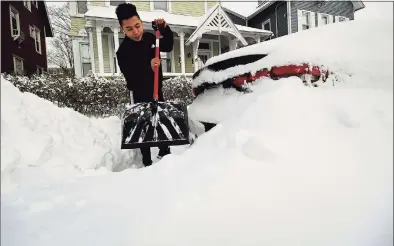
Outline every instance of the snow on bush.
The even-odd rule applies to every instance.
[[[22,92],[29,92],[50,101],[60,107],[67,107],[72,109],[87,116],[99,117],[118,116],[122,114],[125,104],[130,102],[129,93],[125,85],[124,76],[100,77],[92,75],[81,78],[63,77],[56,75],[47,74],[39,75],[35,75],[30,78],[21,76],[15,76],[4,74],[4,78],[8,80]],[[191,85],[191,80],[184,76],[177,77],[165,80],[163,84],[163,92],[165,100],[171,100],[180,101],[190,105],[192,100]]]

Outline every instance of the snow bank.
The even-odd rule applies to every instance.
[[[355,246],[392,245],[393,235],[393,177],[393,92],[364,88],[354,89],[348,88],[328,90],[304,87],[294,77],[279,81],[266,83],[264,93],[256,95],[243,110],[199,138],[194,145],[181,155],[169,155],[151,167],[83,178],[73,177],[68,180],[52,180],[45,186],[27,186],[2,196],[2,229],[1,245],[25,246],[34,245],[133,245],[137,246],[156,245],[164,246],[181,245],[252,245]],[[80,146],[87,150],[89,141],[79,138]],[[65,155],[58,152],[53,154],[61,164]],[[28,156],[30,152],[20,152],[21,158]],[[36,138],[46,139],[44,135]]]
[[[22,93],[8,81],[2,78],[1,83],[2,98],[1,109],[1,152],[1,166],[2,192],[22,183],[26,175],[30,175],[36,167],[42,167],[53,173],[49,178],[57,178],[64,175],[65,171],[73,173],[99,169],[103,167],[108,170],[121,170],[129,167],[137,156],[131,151],[120,151],[120,121],[117,117],[108,118],[104,120],[90,119],[68,108],[58,108],[53,104],[30,93]]]
[[[382,68],[389,67],[391,76],[393,64],[392,58],[393,50],[393,21],[379,20],[360,21],[356,20],[345,22],[335,23],[320,27],[296,33],[242,48],[210,58],[205,64],[208,65],[233,57],[237,57],[243,55],[260,53],[269,55],[268,56],[251,64],[239,66],[227,69],[220,72],[203,71],[200,76],[193,81],[193,88],[206,81],[213,83],[221,82],[225,79],[247,72],[251,72],[276,65],[296,64],[308,62],[318,65],[322,65],[339,76],[354,75],[361,77],[366,76],[376,80],[374,84],[377,86],[382,86],[378,81],[383,77],[387,76],[387,69],[383,75],[381,72]],[[391,83],[389,88],[393,88]]]
[[[2,82],[2,165],[6,162],[7,173],[20,173],[19,188],[1,195],[1,246],[102,245],[164,246],[257,245],[350,246],[393,245],[393,93],[389,86],[393,78],[386,72],[380,81],[374,80],[375,70],[367,70],[344,78],[344,86],[311,88],[303,86],[297,77],[273,81],[268,79],[255,84],[256,93],[248,94],[246,102],[236,111],[208,133],[200,136],[192,146],[181,154],[168,155],[151,167],[89,176],[72,175],[67,173],[72,162],[88,169],[100,162],[107,151],[116,149],[117,128],[112,131],[103,131],[118,124],[114,119],[94,120],[79,116],[67,109],[59,109],[31,95],[17,93],[6,80]],[[333,55],[330,65],[342,63],[341,58]],[[381,60],[393,63],[385,54]],[[118,161],[123,155],[118,154],[113,157]],[[345,63],[349,69],[354,65]]]

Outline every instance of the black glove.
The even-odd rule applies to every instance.
[[[156,30],[160,30],[162,32],[164,28],[164,23],[163,23],[159,25],[156,25],[158,24],[154,21],[152,21],[152,27],[156,32]]]

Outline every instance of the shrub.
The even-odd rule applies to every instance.
[[[130,102],[129,92],[127,90],[123,76],[99,77],[92,75],[83,78],[67,77],[49,74],[35,75],[31,77],[15,76],[3,74],[4,78],[8,80],[22,92],[29,92],[52,102],[59,107],[68,107],[89,117],[106,117],[115,115],[120,117],[126,104]],[[192,101],[191,86],[191,79],[184,76],[180,76],[163,81],[163,92],[165,100],[171,100],[180,101],[189,105]]]

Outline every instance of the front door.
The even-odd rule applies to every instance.
[[[211,52],[208,50],[198,50],[198,55],[201,60],[204,65],[208,59],[211,58]]]

